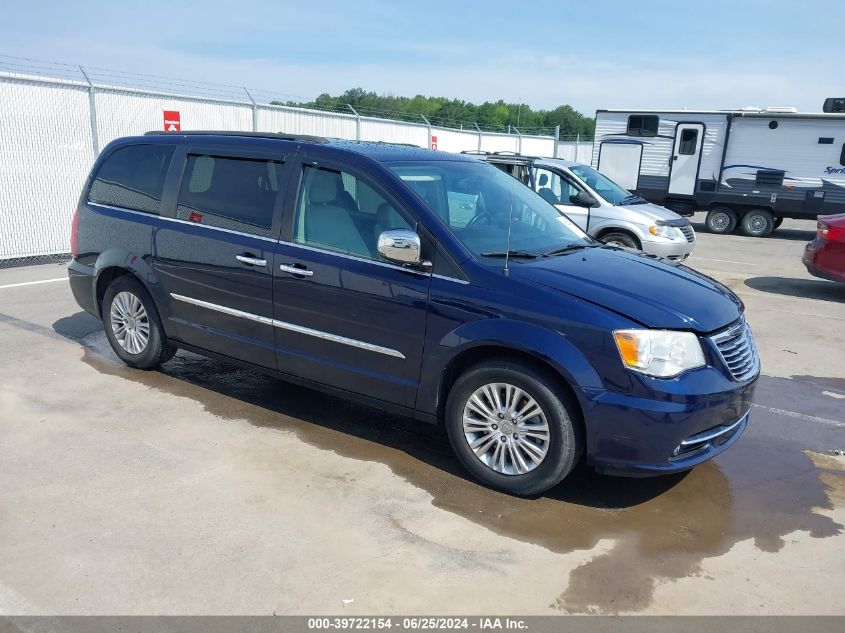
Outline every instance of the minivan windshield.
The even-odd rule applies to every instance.
[[[534,191],[499,169],[484,162],[466,161],[391,162],[385,164],[439,216],[461,242],[477,257],[502,257],[509,249],[512,257],[523,258],[542,255],[573,245],[588,245],[593,241],[573,223]],[[510,223],[510,241],[507,233]]]
[[[645,200],[633,195],[628,191],[617,184],[604,175],[589,166],[579,164],[570,167],[569,170],[579,178],[609,203],[615,205],[636,203],[640,201],[645,202]]]

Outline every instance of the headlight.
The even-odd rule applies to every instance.
[[[665,330],[635,330],[615,330],[613,334],[623,363],[628,369],[661,378],[673,377],[687,370],[706,365],[699,338],[694,333]]]
[[[678,235],[674,227],[661,225],[654,225],[649,227],[649,233],[652,235],[669,239],[673,239]]]

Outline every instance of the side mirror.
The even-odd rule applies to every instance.
[[[585,191],[579,191],[574,195],[570,197],[570,201],[575,205],[585,207],[593,207],[598,206],[597,202],[592,195]]]
[[[407,229],[390,229],[382,232],[378,237],[377,248],[379,254],[389,261],[402,265],[422,265],[421,252],[421,241],[419,236],[415,231]]]

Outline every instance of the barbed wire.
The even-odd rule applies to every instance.
[[[202,81],[113,69],[97,66],[82,66],[48,60],[0,54],[0,71],[15,76],[65,80],[115,89],[132,89],[149,92],[175,93],[202,98],[266,105],[278,105],[353,116],[356,112],[359,116],[448,128],[472,132],[486,132],[536,136],[555,136],[555,126],[515,126],[483,124],[469,119],[456,119],[445,117],[427,117],[398,109],[390,109],[362,106],[351,107],[345,104],[318,104],[315,99],[265,88],[251,88],[232,84]],[[572,134],[561,134],[559,141],[591,141],[592,137],[582,137]]]

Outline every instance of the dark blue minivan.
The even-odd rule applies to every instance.
[[[594,241],[540,196],[495,167],[469,157],[398,145],[255,133],[156,133],[114,141],[101,153],[84,188],[73,222],[70,284],[78,304],[101,319],[113,351],[132,368],[151,369],[170,359],[179,348],[218,358],[410,415],[422,422],[444,425],[458,459],[480,481],[499,490],[526,495],[543,492],[561,481],[583,457],[601,472],[635,475],[668,473],[691,468],[733,445],[746,426],[760,363],[741,303],[726,287],[689,268]]]

